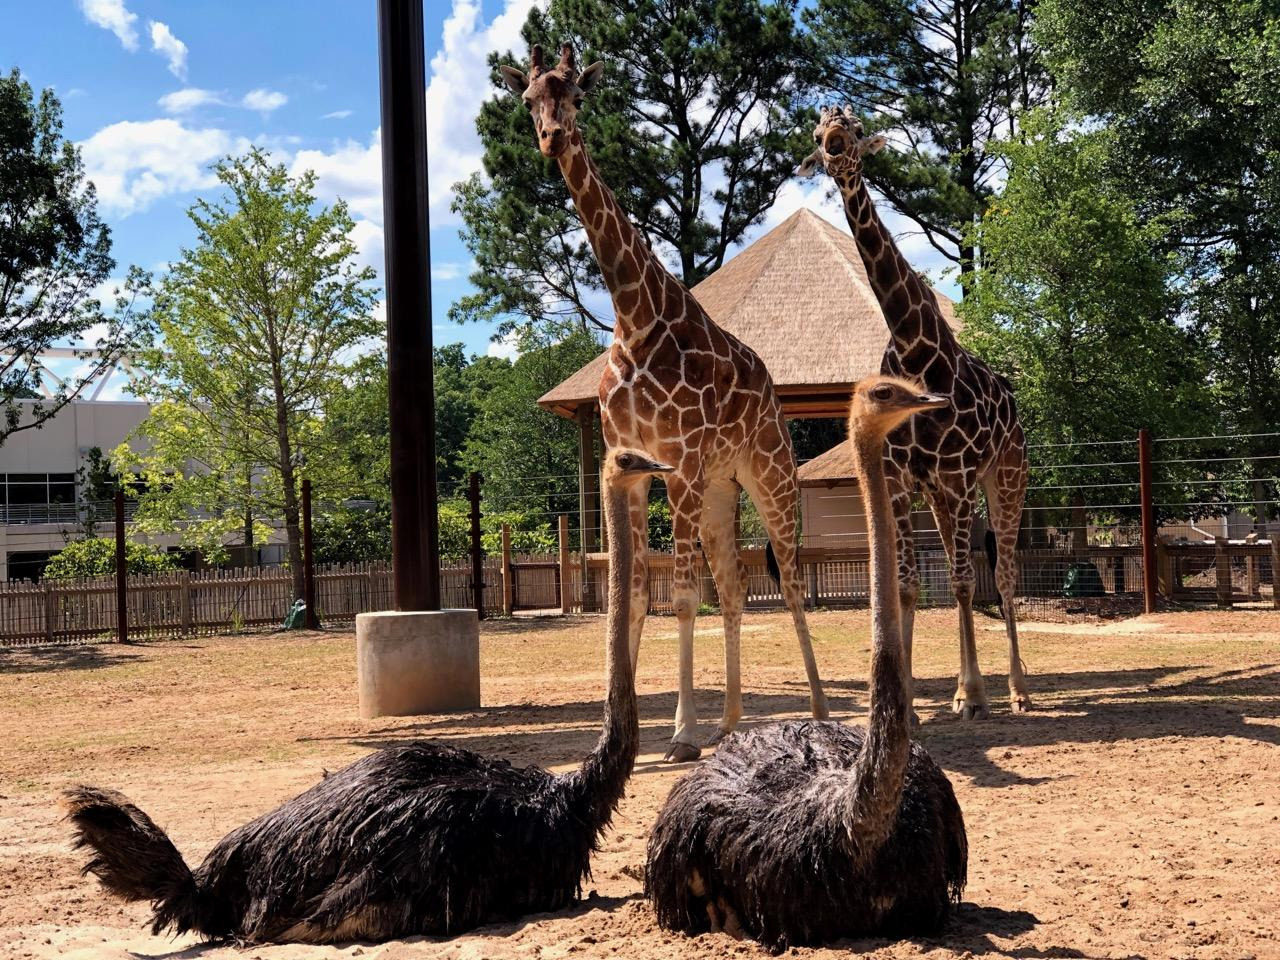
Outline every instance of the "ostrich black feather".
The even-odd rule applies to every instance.
[[[662,926],[696,935],[714,928],[741,929],[774,951],[862,934],[891,935],[935,932],[944,924],[966,881],[967,841],[962,815],[948,779],[920,746],[912,743],[900,805],[886,842],[860,861],[849,854],[847,828],[835,813],[838,792],[845,789],[863,748],[864,731],[832,721],[801,721],[770,725],[728,737],[712,756],[674,786],[649,839],[646,889]]]
[[[109,892],[126,899],[153,902],[153,930],[194,931],[209,939],[330,943],[357,939],[382,940],[416,934],[454,934],[487,922],[563,908],[580,895],[583,880],[590,875],[590,859],[621,798],[638,750],[638,717],[627,639],[631,538],[612,537],[606,653],[609,686],[601,738],[578,770],[560,776],[429,741],[378,751],[321,780],[307,791],[225,836],[193,872],[161,829],[122,794],[85,785],[65,792],[64,801],[79,847],[93,851],[83,872],[95,874]],[[629,480],[669,469],[633,451],[614,451],[606,467],[608,518],[612,529],[625,529]]]

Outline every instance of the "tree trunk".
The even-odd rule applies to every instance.
[[[275,405],[277,441],[283,493],[283,510],[285,522],[288,554],[294,599],[303,599],[305,591],[299,502],[297,480],[288,421],[288,408],[279,363],[273,359],[272,372]]]

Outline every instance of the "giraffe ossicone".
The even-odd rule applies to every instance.
[[[741,717],[740,630],[747,580],[735,537],[739,491],[745,489],[759,510],[778,561],[783,594],[792,615],[805,666],[814,717],[826,718],[828,710],[804,613],[796,537],[798,486],[791,442],[771,378],[757,354],[711,321],[683,283],[671,274],[627,216],[589,156],[575,119],[584,97],[605,71],[599,62],[579,73],[572,50],[566,43],[555,66],[546,65],[540,46],[533,49],[528,75],[509,65],[500,69],[509,88],[520,96],[532,115],[540,152],[556,160],[597,259],[615,311],[614,338],[598,394],[605,445],[641,448],[676,468],[665,479],[672,515],[674,561],[672,603],[679,626],[679,689],[675,733],[666,759],[683,762],[700,756],[693,686],[693,626],[699,602],[697,566],[704,552],[717,586],[724,623],[726,690],[724,712],[710,744],[732,731]],[[633,487],[629,532],[634,544],[630,642],[633,662],[638,653],[648,602],[646,550],[648,483]]]

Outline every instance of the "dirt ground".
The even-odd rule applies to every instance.
[[[53,799],[64,785],[84,781],[121,788],[165,827],[193,865],[226,832],[371,749],[428,736],[523,762],[565,769],[591,749],[600,723],[602,619],[579,618],[485,624],[482,635],[484,708],[472,714],[369,721],[356,718],[353,637],[346,633],[220,638],[129,647],[106,645],[0,653],[0,957],[79,958],[488,958],[765,956],[756,945],[713,934],[690,940],[660,930],[640,893],[646,831],[680,770],[659,764],[674,713],[675,623],[651,618],[641,656],[642,754],[626,798],[579,907],[445,940],[422,939],[336,948],[210,946],[146,934],[146,907],[110,901],[78,869]],[[1036,710],[1023,717],[1008,712],[1002,627],[980,620],[980,654],[995,708],[991,721],[965,725],[948,711],[957,658],[953,612],[936,610],[920,615],[916,648],[921,739],[951,777],[964,811],[970,842],[969,888],[951,927],[937,940],[849,942],[796,955],[818,958],[857,952],[886,957],[1280,958],[1280,612],[1174,613],[1101,624],[1024,624],[1022,638]],[[749,614],[743,631],[747,723],[803,715],[808,697],[788,617]],[[860,723],[865,708],[868,613],[818,612],[811,619],[819,661],[838,717]],[[721,653],[717,619],[698,620],[697,678],[700,718],[709,733],[720,709]]]

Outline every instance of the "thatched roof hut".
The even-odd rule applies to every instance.
[[[881,310],[869,286],[866,272],[852,236],[809,210],[801,208],[691,290],[712,320],[756,351],[767,365],[788,417],[844,417],[852,384],[859,378],[878,372],[888,336]],[[607,356],[605,352],[538,399],[540,406],[571,418],[581,404],[594,404]],[[938,299],[949,320],[955,326],[953,303],[939,292]]]
[[[712,320],[756,351],[769,369],[786,415],[791,418],[845,418],[854,381],[877,372],[889,335],[879,306],[871,290],[857,246],[847,230],[838,228],[808,209],[798,210],[691,290]],[[591,550],[599,541],[597,395],[607,358],[607,350],[542,396],[538,402],[544,408],[578,422],[580,434],[580,507],[584,545]],[[934,291],[949,322],[956,327],[954,305],[947,297]],[[830,458],[833,471],[840,455],[833,449],[818,460]]]

